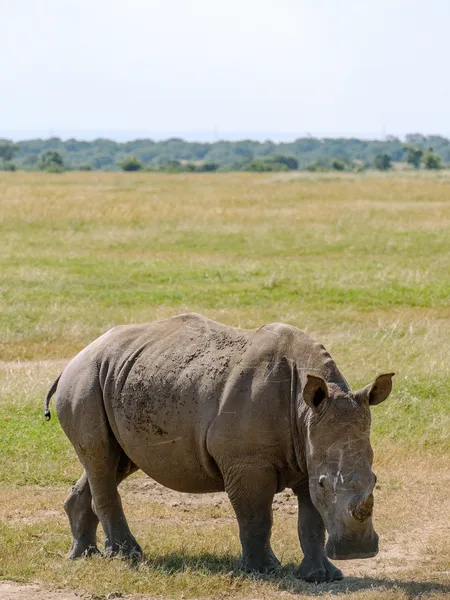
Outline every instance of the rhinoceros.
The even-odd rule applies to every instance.
[[[353,393],[325,347],[294,326],[280,323],[267,324],[253,331],[222,325],[192,312],[148,324],[116,326],[81,351],[64,370],[46,395],[45,418],[50,419],[49,402],[55,391],[57,415],[85,470],[64,504],[73,536],[69,558],[97,553],[96,532],[99,520],[105,533],[105,555],[142,556],[142,550],[127,525],[117,485],[138,468],[167,488],[187,493],[227,492],[237,518],[242,546],[242,566],[247,571],[269,572],[281,566],[270,546],[273,495],[290,487],[299,500],[298,533],[304,557],[298,569],[298,577],[313,582],[341,580],[344,574],[327,559],[371,558],[378,552],[378,537],[372,525],[373,493],[376,478],[372,470],[373,453],[370,442],[370,406],[383,402],[392,390],[392,373],[380,375],[371,384]]]

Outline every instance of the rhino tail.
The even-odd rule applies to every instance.
[[[51,413],[49,409],[50,400],[55,393],[57,389],[58,383],[61,377],[62,373],[56,378],[46,396],[44,408],[44,415],[46,420],[49,421],[51,418]]]

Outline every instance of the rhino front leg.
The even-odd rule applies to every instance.
[[[242,546],[242,566],[245,571],[254,571],[262,573],[269,572],[279,569],[281,565],[271,549],[270,542],[273,518],[272,513],[272,506],[277,484],[277,476],[275,470],[270,467],[256,466],[252,468],[239,469],[235,468],[232,473],[225,477],[225,487],[237,517],[240,533],[240,538]]]
[[[325,555],[325,526],[319,513],[312,503],[307,483],[303,484],[305,485],[293,490],[297,496],[299,508],[298,525],[298,530],[300,542],[304,557],[297,572],[298,577],[307,581],[317,583],[342,580],[343,576],[342,571],[334,566]]]

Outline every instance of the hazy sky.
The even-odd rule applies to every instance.
[[[176,135],[207,139],[249,136],[288,139],[304,133],[372,136],[413,132],[450,134],[450,0],[208,0],[0,0],[0,137],[53,136],[91,138],[102,134],[121,139],[139,137]]]

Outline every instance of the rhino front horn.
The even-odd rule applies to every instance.
[[[372,493],[365,496],[356,496],[350,503],[349,507],[349,511],[353,518],[358,521],[363,522],[372,516],[374,503],[374,497]]]

